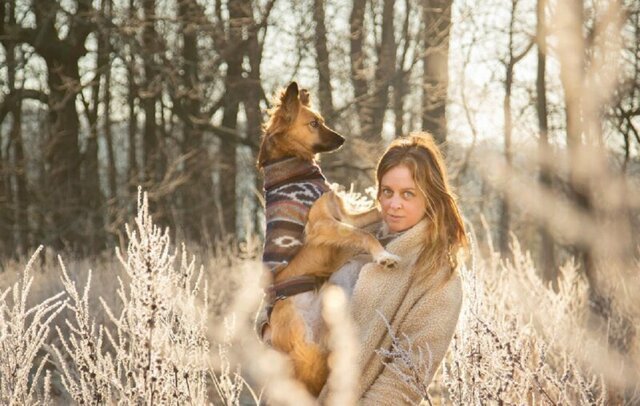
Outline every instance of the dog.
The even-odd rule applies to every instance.
[[[376,208],[360,213],[351,213],[337,193],[331,190],[315,160],[316,154],[338,150],[345,141],[344,137],[328,127],[319,113],[311,109],[309,93],[293,82],[275,100],[275,105],[269,112],[269,120],[263,127],[263,136],[258,156],[258,167],[264,173],[267,228],[263,261],[271,271],[272,284],[266,289],[273,347],[289,355],[292,362],[295,377],[302,382],[311,394],[317,396],[327,380],[329,369],[327,361],[328,351],[323,333],[325,329],[317,314],[311,317],[308,307],[310,302],[318,303],[320,289],[324,281],[350,258],[363,251],[371,255],[375,261],[387,268],[395,268],[400,258],[387,252],[377,239],[363,228],[380,221],[381,217]]]

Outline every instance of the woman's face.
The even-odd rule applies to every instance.
[[[390,169],[383,175],[380,184],[379,200],[382,210],[383,219],[391,232],[398,232],[406,230],[418,223],[426,215],[426,200],[415,183],[410,169],[406,166],[401,164]]]

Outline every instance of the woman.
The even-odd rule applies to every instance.
[[[425,355],[430,353],[430,364],[425,376],[420,377],[424,386],[429,384],[447,349],[455,330],[462,299],[461,281],[457,272],[457,254],[467,243],[462,219],[447,178],[443,159],[439,149],[429,134],[421,133],[393,141],[383,154],[377,166],[378,202],[383,220],[378,237],[390,252],[399,256],[401,260],[397,268],[390,271],[373,262],[364,263],[353,261],[331,277],[349,292],[352,313],[361,346],[357,359],[361,375],[357,396],[360,404],[397,404],[403,400],[413,403],[419,402],[423,394],[418,393],[400,378],[397,371],[410,375],[403,364],[383,355],[391,348],[391,333],[398,337],[408,337],[415,349],[420,348]],[[327,394],[324,389],[319,400],[323,401]]]
[[[402,339],[406,336],[412,343],[414,351],[420,347],[425,355],[431,355],[428,371],[421,376],[422,384],[428,385],[446,352],[454,332],[460,310],[462,298],[461,282],[457,270],[457,252],[467,246],[463,221],[447,179],[444,162],[439,149],[430,135],[422,133],[395,140],[388,147],[377,165],[378,202],[382,213],[383,221],[380,237],[388,251],[401,257],[400,266],[389,272],[371,261],[362,267],[351,293],[351,308],[361,346],[357,359],[361,374],[360,384],[357,393],[359,404],[397,404],[403,401],[418,403],[423,395],[402,380],[397,371],[411,375],[404,364],[389,357],[383,358],[385,351],[391,349],[391,333]]]

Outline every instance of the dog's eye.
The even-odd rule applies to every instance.
[[[318,128],[320,124],[319,123],[317,120],[314,120],[309,123],[309,125],[313,128]]]

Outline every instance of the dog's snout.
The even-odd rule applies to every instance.
[[[328,130],[324,132],[321,135],[320,143],[315,146],[315,152],[326,152],[333,151],[341,147],[345,143],[345,138],[339,134],[331,130],[326,129]]]
[[[332,144],[336,147],[333,149],[337,149],[339,148],[344,144],[345,140],[345,138],[339,134],[335,132],[332,132]]]

